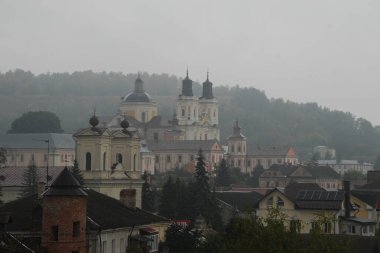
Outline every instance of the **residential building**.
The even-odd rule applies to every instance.
[[[228,160],[231,166],[235,167],[239,167],[243,173],[252,173],[255,167],[260,164],[264,169],[268,169],[271,165],[276,164],[291,164],[293,165],[298,164],[298,160],[297,153],[295,148],[290,146],[272,145],[267,146],[263,145],[255,145],[247,147],[247,139],[242,133],[238,121],[236,121],[233,129],[233,133],[228,139]]]
[[[270,168],[266,170],[260,175],[259,180],[259,187],[285,187],[289,184],[293,182],[306,183],[316,183],[321,187],[329,191],[335,191],[341,189],[342,185],[340,175],[336,173],[333,169],[327,166],[303,165],[287,165],[274,164]]]
[[[344,234],[368,236],[374,236],[375,230],[376,220],[371,217],[364,217],[357,216],[358,212],[350,199],[351,196],[349,190],[327,191],[316,184],[308,184],[299,183],[292,184],[285,188],[276,188],[266,194],[257,204],[256,215],[261,218],[266,218],[271,208],[279,208],[284,214],[286,218],[286,225],[295,228],[301,233],[306,234],[311,232],[316,226],[321,225],[322,232],[328,234]],[[364,202],[356,198],[354,203],[364,205]]]
[[[369,172],[367,171],[371,171],[374,169],[373,164],[365,162],[360,162],[356,160],[339,160],[341,161],[335,160],[317,160],[317,164],[323,166],[329,166],[335,170],[336,172],[342,176],[347,172],[354,171],[359,172],[365,175]]]

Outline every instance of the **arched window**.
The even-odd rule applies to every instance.
[[[146,121],[146,112],[142,112],[141,117],[141,121],[144,122]]]
[[[118,153],[116,155],[116,162],[121,164],[123,162],[123,158],[122,154]]]
[[[91,169],[91,153],[89,152],[87,152],[85,156],[85,165],[86,171],[90,171]]]
[[[238,144],[238,152],[241,152],[241,146],[242,145]]]
[[[137,170],[136,169],[136,156],[138,155],[134,154],[133,159],[133,171]]]
[[[106,152],[104,152],[103,155],[103,170],[106,170]]]
[[[234,152],[234,145],[232,143],[231,148],[231,152]]]

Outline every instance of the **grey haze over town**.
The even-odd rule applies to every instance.
[[[4,72],[18,68],[31,71],[36,74],[50,72],[69,72],[87,70],[100,71],[164,73],[184,77],[187,65],[193,81],[204,81],[208,70],[214,85],[251,86],[264,91],[270,97],[280,97],[297,102],[316,102],[322,106],[350,112],[359,117],[364,117],[376,125],[380,125],[380,115],[374,109],[379,107],[380,53],[380,2],[367,0],[307,1],[300,0],[238,1],[166,1],[0,1],[0,71]]]

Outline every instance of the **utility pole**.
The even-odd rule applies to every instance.
[[[50,147],[50,140],[48,139],[43,141],[46,143],[47,143],[47,159],[46,174],[46,187],[48,187],[49,181],[48,183],[49,179],[49,163]]]

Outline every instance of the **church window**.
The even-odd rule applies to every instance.
[[[73,232],[72,236],[75,237],[79,237],[80,231],[80,222],[78,221],[74,222],[73,223]]]
[[[155,162],[158,163],[159,163],[159,156],[157,154],[155,157]]]
[[[232,143],[231,148],[231,152],[234,152],[234,145]]]
[[[85,165],[86,171],[90,171],[91,169],[91,153],[89,152],[87,152],[85,156]]]
[[[31,160],[34,161],[35,157],[33,153],[31,156]]]
[[[23,162],[24,160],[24,155],[22,153],[20,156],[20,161]]]
[[[241,152],[241,145],[239,143],[238,148],[238,152]]]
[[[166,157],[166,162],[169,163],[171,162],[171,157],[172,156],[168,155]]]
[[[214,109],[213,116],[216,117],[216,111]]]
[[[58,237],[59,229],[57,225],[56,226],[52,226],[51,229],[51,240],[54,241],[58,241]]]
[[[190,160],[193,161],[194,159],[194,155],[190,155]]]
[[[207,140],[207,132],[204,136],[204,139]]]
[[[154,141],[157,142],[159,138],[159,136],[157,132],[154,132]]]
[[[196,116],[196,109],[194,109],[194,119]]]
[[[178,162],[181,163],[182,163],[182,155],[178,155]]]
[[[137,155],[135,154],[134,153],[133,160],[133,171],[136,171],[136,159]]]
[[[116,162],[121,164],[123,162],[123,158],[122,154],[118,153],[116,155]]]
[[[185,110],[186,109],[182,108],[182,117],[186,116],[185,115]]]
[[[142,112],[141,115],[141,121],[144,122],[146,121],[146,112]]]
[[[257,162],[258,165],[261,165],[261,159],[258,159]]]
[[[106,170],[106,152],[104,152],[103,155],[103,170]]]
[[[251,165],[251,160],[247,160],[247,166],[250,167]]]
[[[238,163],[238,167],[242,166],[241,165],[241,160],[239,158]]]

